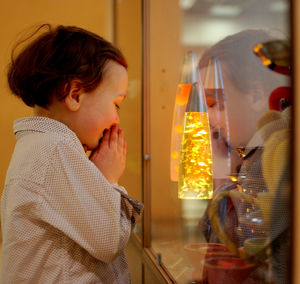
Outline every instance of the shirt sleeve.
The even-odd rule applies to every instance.
[[[66,143],[59,143],[51,158],[51,163],[49,167],[45,184],[45,191],[39,208],[42,219],[62,232],[86,250],[94,257],[104,262],[110,262],[124,250],[129,238],[132,224],[125,214],[121,209],[121,196],[105,178],[95,165],[88,158],[84,152]]]
[[[129,196],[124,188],[116,185],[114,185],[114,187],[121,195],[121,209],[125,212],[128,219],[130,219],[132,224],[135,225],[137,221],[141,216],[144,208],[144,205],[138,201]]]

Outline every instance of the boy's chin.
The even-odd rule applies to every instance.
[[[97,139],[99,140],[95,140],[92,142],[88,144],[90,145],[84,144],[82,144],[83,147],[86,153],[88,151],[93,151],[97,149],[99,146],[103,137],[103,134],[101,134],[99,138]]]

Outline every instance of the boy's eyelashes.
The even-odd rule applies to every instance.
[[[120,106],[117,104],[115,104],[116,108],[119,109],[120,109]]]

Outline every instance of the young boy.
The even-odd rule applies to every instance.
[[[53,29],[47,24],[38,29],[49,28],[30,44],[12,61],[8,74],[8,81],[12,92],[23,100],[26,105],[33,107],[34,116],[17,120],[14,124],[14,131],[17,141],[7,174],[2,199],[2,228],[3,234],[1,283],[131,283],[124,250],[137,216],[140,212],[139,204],[126,195],[126,190],[117,183],[125,168],[126,158],[126,145],[123,132],[118,126],[119,122],[118,109],[126,95],[128,80],[126,61],[120,51],[99,36],[79,28],[60,26]],[[87,149],[91,151],[90,158],[86,154]]]

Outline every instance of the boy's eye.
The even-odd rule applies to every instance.
[[[119,111],[120,107],[118,104],[115,104],[116,107]]]

